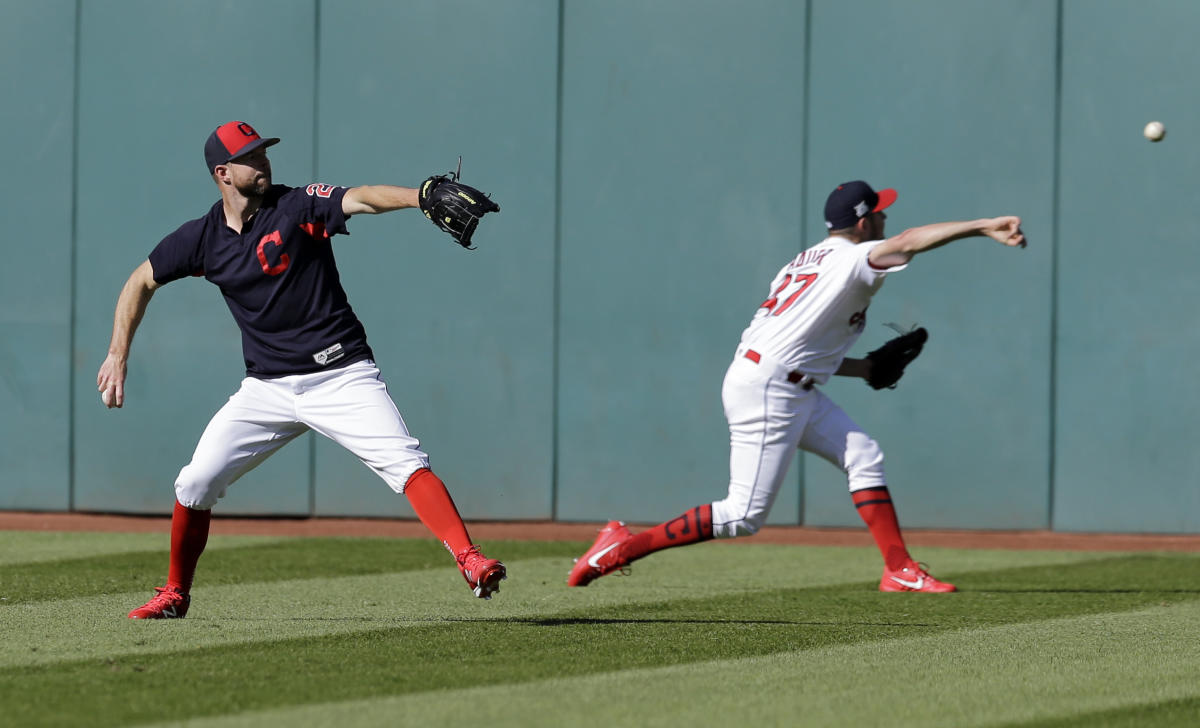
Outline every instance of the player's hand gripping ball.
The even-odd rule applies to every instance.
[[[499,211],[500,207],[480,190],[458,182],[462,164],[460,156],[458,171],[443,175],[431,176],[423,182],[419,190],[419,204],[422,211],[437,227],[447,233],[462,247],[472,250],[471,240],[480,220],[486,213]]]
[[[880,347],[867,354],[866,358],[872,362],[870,373],[866,381],[868,385],[875,389],[895,388],[904,371],[905,367],[920,354],[928,337],[927,329],[921,327],[890,340]]]

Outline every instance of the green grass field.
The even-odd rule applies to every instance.
[[[632,576],[609,576],[584,589],[567,589],[565,575],[585,543],[486,542],[486,551],[506,561],[510,577],[493,601],[473,599],[447,553],[431,540],[213,538],[202,562],[188,618],[138,623],[125,618],[166,576],[166,535],[0,532],[0,724],[7,726],[73,725],[306,726],[911,726],[1200,726],[1200,554],[995,551],[922,548],[916,554],[963,591],[952,595],[883,594],[876,591],[881,564],[874,549],[712,543],[664,552],[636,564]]]

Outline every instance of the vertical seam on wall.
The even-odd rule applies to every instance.
[[[1056,437],[1057,368],[1060,270],[1059,265],[1060,216],[1061,212],[1062,102],[1064,8],[1063,0],[1058,0],[1056,10],[1055,104],[1053,140],[1054,148],[1052,174],[1052,229],[1050,254],[1051,288],[1049,337],[1048,438],[1047,482],[1048,482],[1046,527],[1052,530],[1055,520],[1055,499]]]
[[[320,85],[320,54],[321,0],[314,0],[313,70],[312,143],[312,169],[313,181],[319,180],[318,143],[319,99]],[[308,512],[310,516],[316,516],[316,473],[317,469],[316,446],[316,437],[311,431],[308,435]]]
[[[81,53],[81,24],[82,0],[75,0],[74,30],[73,87],[71,173],[72,189],[70,208],[70,233],[68,350],[71,354],[68,358],[68,428],[67,439],[68,499],[67,508],[69,512],[75,511],[76,491],[76,416],[75,353],[77,345],[77,282],[79,171],[80,91]]]
[[[319,176],[318,151],[319,94],[320,90],[320,52],[321,0],[314,0],[313,70],[312,141],[312,146],[311,150],[313,167],[312,173],[315,181]]]
[[[564,59],[565,21],[565,0],[559,0],[558,7],[555,132],[554,209],[552,292],[552,337],[551,446],[551,473],[550,514],[551,520],[558,520],[558,511],[560,427],[560,398],[561,318],[560,305],[561,301],[562,189]]]
[[[798,246],[803,247],[807,232],[808,186],[810,121],[810,98],[812,54],[811,50],[812,36],[812,0],[806,0],[805,15],[803,62],[802,109],[801,160],[800,223]],[[800,451],[796,460],[798,497],[797,510],[797,523],[802,526],[805,522],[805,467],[806,459],[804,451]]]

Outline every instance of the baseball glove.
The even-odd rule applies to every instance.
[[[894,338],[867,354],[866,358],[872,362],[870,374],[866,381],[868,385],[877,390],[887,388],[895,388],[907,365],[920,354],[928,337],[927,329],[920,327]]]
[[[431,176],[424,181],[419,189],[419,204],[422,211],[437,227],[450,235],[458,244],[467,249],[473,249],[471,239],[481,218],[487,213],[500,211],[500,207],[481,191],[460,182],[461,156],[457,171],[442,175]]]

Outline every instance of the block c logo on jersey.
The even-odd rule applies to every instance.
[[[290,258],[288,254],[284,253],[279,256],[279,263],[271,265],[266,255],[265,248],[268,243],[274,243],[275,246],[282,246],[282,240],[280,232],[276,230],[261,239],[258,244],[257,249],[257,256],[263,270],[268,275],[275,276],[280,274],[286,270],[290,263]]]

